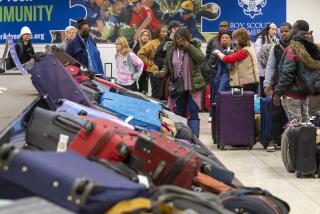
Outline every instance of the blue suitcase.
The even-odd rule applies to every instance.
[[[8,181],[52,202],[78,213],[88,213],[96,214],[103,213],[109,208],[120,201],[145,196],[146,192],[144,187],[127,179],[100,165],[89,161],[78,155],[72,152],[60,153],[46,152],[21,151],[9,146],[5,146],[0,149],[0,179]]]
[[[162,109],[161,105],[138,99],[121,95],[116,93],[110,92],[105,92],[101,97],[100,101],[100,105],[110,111],[123,120],[127,120],[130,125],[142,127],[147,129],[152,130],[160,131],[161,123],[161,113]]]
[[[280,144],[281,136],[282,132],[282,128],[287,122],[288,121],[284,110],[282,106],[274,106],[272,102],[272,97],[264,97],[266,98],[261,98],[260,105],[261,124],[260,142],[263,146],[265,149],[268,145],[269,140],[275,140],[279,142],[278,144]],[[270,135],[270,131],[273,132],[274,137]],[[272,129],[274,130],[269,130]],[[275,139],[270,139],[273,138]]]
[[[31,79],[33,84],[39,93],[42,98],[45,99],[49,107],[54,111],[57,107],[57,101],[61,99],[67,99],[84,105],[93,108],[95,108],[83,91],[80,88],[71,75],[67,73],[63,65],[51,54],[44,59],[40,62],[35,65],[31,70]]]

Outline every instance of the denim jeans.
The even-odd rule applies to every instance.
[[[200,120],[198,113],[199,111],[198,105],[196,103],[193,99],[191,94],[187,91],[179,97],[176,102],[176,108],[175,110],[177,114],[181,116],[186,117],[186,113],[188,110],[189,116],[189,120]]]

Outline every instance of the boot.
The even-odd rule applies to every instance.
[[[198,137],[199,139],[200,127],[200,120],[188,120],[188,125],[192,130],[194,135]]]

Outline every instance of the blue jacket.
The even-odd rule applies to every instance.
[[[68,44],[65,51],[81,63],[87,67],[89,67],[88,60],[88,54],[86,49],[85,44],[83,40],[78,33],[77,36],[71,41]],[[97,70],[93,72],[100,74],[104,74],[102,62],[100,57],[100,53],[98,49],[96,47],[93,58],[94,67],[98,69]],[[96,44],[94,40],[89,36],[88,39],[91,42],[96,46]]]
[[[180,12],[176,12],[172,18],[171,18],[169,22],[174,20],[180,22],[181,24],[182,25],[188,28],[189,32],[191,33],[194,38],[197,38],[201,40],[201,41],[205,41],[205,39],[203,35],[201,34],[197,28],[197,24],[196,17],[194,16],[192,16],[188,19],[184,21],[181,17]]]

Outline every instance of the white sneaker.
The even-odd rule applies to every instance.
[[[212,117],[209,117],[208,119],[208,123],[211,123],[212,119]]]

